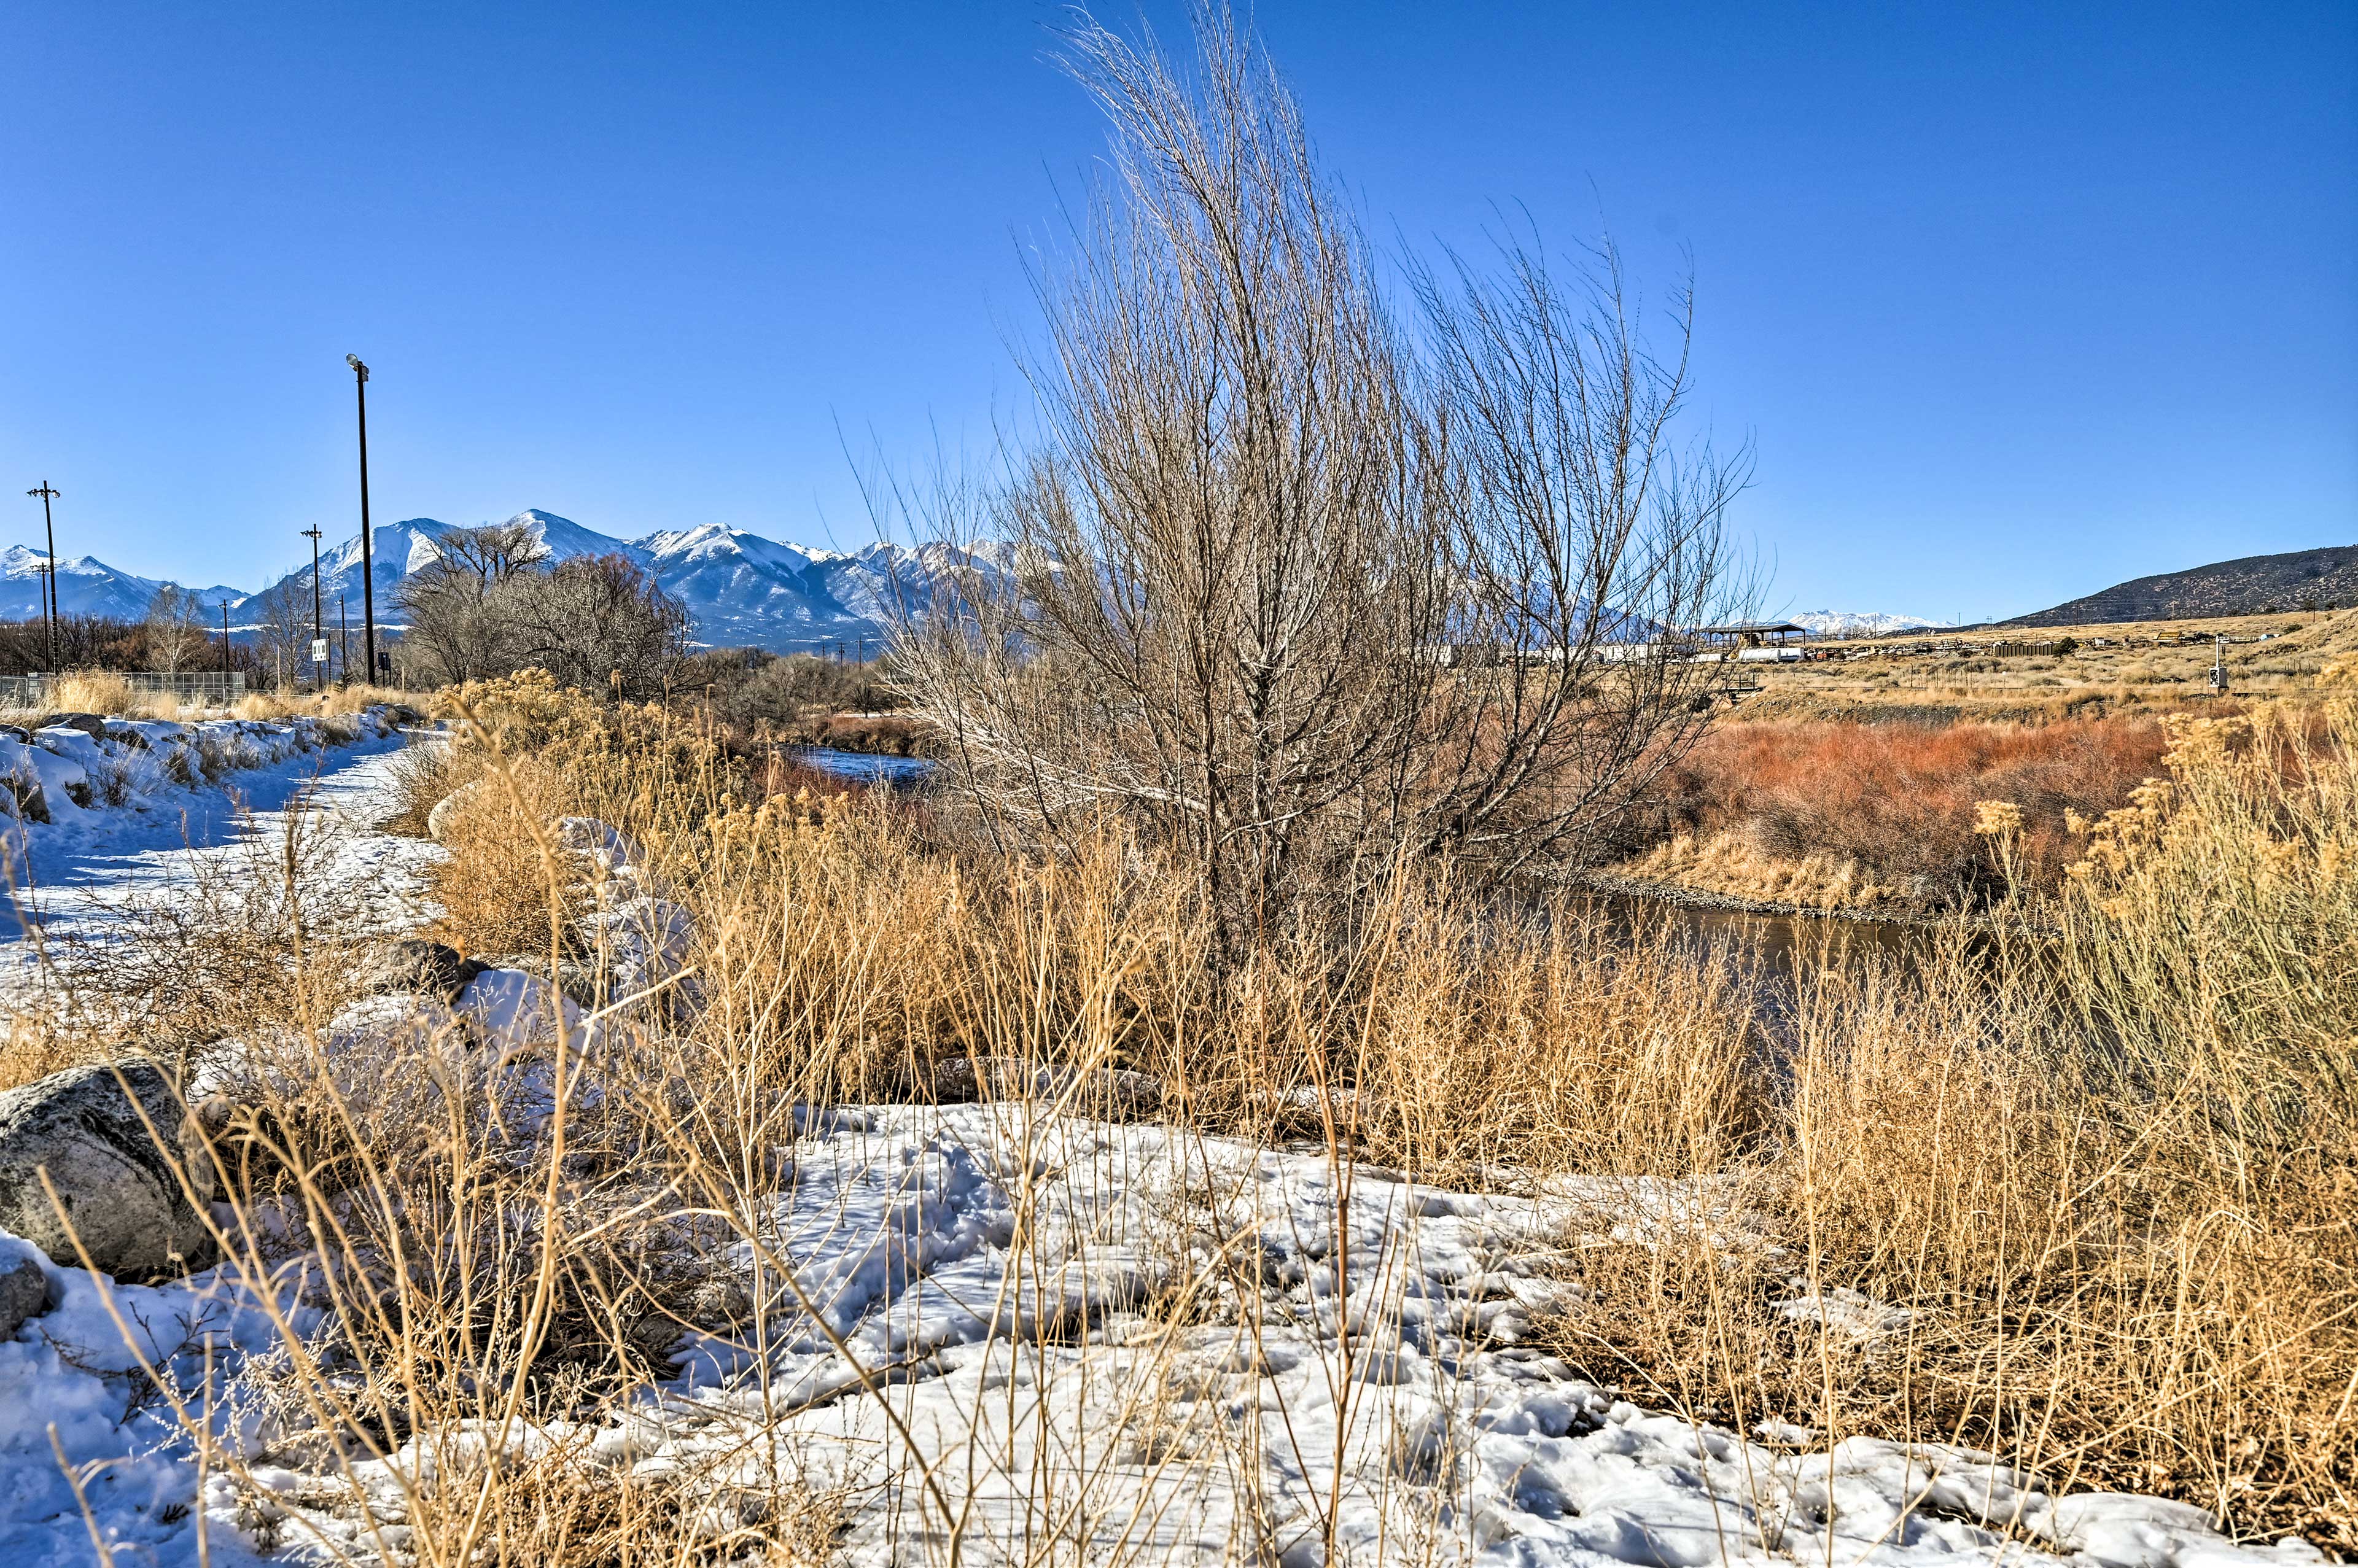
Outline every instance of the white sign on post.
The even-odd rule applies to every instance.
[[[326,639],[314,639],[310,644],[310,655],[312,663],[324,665],[329,660],[329,644]]]

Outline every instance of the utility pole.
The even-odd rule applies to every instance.
[[[347,611],[347,596],[340,592],[340,637],[339,649],[343,685],[350,686],[349,655],[349,628]]]
[[[61,494],[44,479],[39,486],[27,492],[28,496],[38,496],[43,503],[48,554],[44,575],[44,616],[49,673],[57,674],[57,623],[59,613],[56,574],[56,551],[50,503]]]
[[[367,678],[373,682],[376,677],[377,662],[373,586],[373,553],[369,508],[365,423],[365,385],[369,378],[369,368],[354,354],[348,353],[346,358],[356,377],[363,584],[364,648]]]
[[[319,547],[323,531],[315,524],[310,529],[299,532],[312,540],[314,555],[313,586],[314,589],[314,644],[323,640]],[[324,690],[324,668],[315,660],[315,688]]]
[[[224,600],[221,607],[222,621],[222,673],[226,678],[232,672],[231,635],[230,632],[228,601]],[[224,700],[228,690],[224,686]]]

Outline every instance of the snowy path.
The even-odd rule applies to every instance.
[[[337,880],[362,891],[385,925],[414,925],[420,872],[437,852],[431,845],[374,832],[373,825],[396,808],[393,768],[406,740],[396,735],[238,773],[222,786],[184,790],[142,809],[91,813],[88,825],[29,827],[14,861],[12,895],[0,905],[0,953],[23,949],[33,926],[49,936],[100,936],[125,905],[195,886],[210,870],[225,870],[284,830],[287,813],[318,813],[330,834]]]

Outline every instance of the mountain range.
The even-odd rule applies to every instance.
[[[1879,636],[1892,633],[1930,628],[1939,623],[1916,617],[1883,612],[1841,612],[1823,610],[1794,612],[1785,618],[1819,636],[1854,638]]]
[[[547,512],[531,508],[508,521],[525,526],[554,559],[618,553],[639,565],[687,605],[699,643],[719,646],[754,646],[782,653],[881,643],[902,602],[919,613],[929,605],[943,573],[969,565],[993,573],[1009,568],[1005,553],[984,546],[970,553],[935,544],[914,549],[882,542],[848,553],[778,542],[719,524],[661,531],[625,541]],[[399,590],[404,579],[438,558],[438,541],[459,527],[435,519],[415,518],[372,527],[373,593],[381,624],[400,625]],[[84,557],[59,568],[59,598],[63,612],[138,620],[163,584]],[[319,589],[331,626],[341,600],[354,624],[362,615],[363,572],[358,535],[320,554]],[[0,555],[0,618],[38,618],[41,555],[19,546]],[[196,595],[211,611],[227,604],[233,623],[254,624],[264,595],[284,589],[308,601],[313,570],[308,564],[255,594],[216,586]]]
[[[57,590],[60,612],[70,615],[96,615],[134,621],[144,616],[163,581],[139,577],[84,556],[59,563]],[[0,619],[19,620],[37,619],[42,614],[44,554],[16,545],[0,552]],[[244,591],[219,585],[194,591],[207,609],[217,610],[222,603],[235,604],[247,597]]]
[[[849,553],[784,543],[719,524],[662,530],[632,540],[607,535],[546,511],[532,508],[508,520],[527,529],[554,559],[617,553],[639,565],[687,607],[698,642],[713,646],[755,646],[781,653],[879,644],[903,606],[922,616],[945,574],[970,567],[996,576],[1011,568],[1007,546],[910,548],[881,542]],[[2358,603],[2358,545],[2238,559],[2139,579],[2003,624],[2049,626],[2226,615]],[[164,584],[84,556],[61,561],[57,574],[60,608],[69,614],[138,620]],[[400,625],[399,590],[404,579],[437,558],[438,541],[457,527],[432,518],[414,518],[373,528],[374,594],[381,623]],[[14,546],[0,554],[0,619],[35,620],[41,614],[41,553]],[[320,555],[320,592],[331,624],[340,597],[356,624],[362,602],[361,546],[356,535]],[[1937,624],[1900,614],[1822,611],[1797,611],[1788,619],[1822,635],[1871,636]],[[192,590],[199,603],[214,614],[226,605],[233,623],[254,625],[262,595],[217,585]],[[270,586],[309,600],[312,569],[307,565]]]

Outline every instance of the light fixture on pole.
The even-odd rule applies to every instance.
[[[362,522],[361,532],[363,574],[363,637],[367,680],[376,679],[377,665],[373,586],[373,555],[369,507],[365,415],[365,385],[369,378],[369,369],[356,354],[347,353],[346,362],[355,374],[358,423],[361,506]]]

